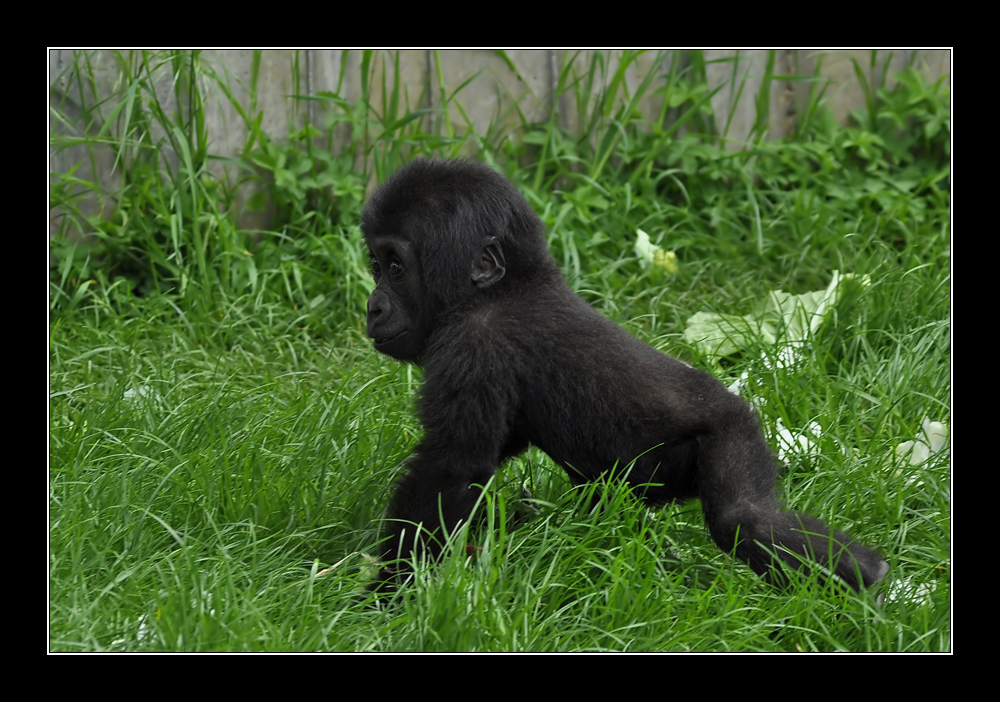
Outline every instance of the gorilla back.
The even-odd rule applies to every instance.
[[[561,466],[576,485],[593,480],[615,467],[634,463],[626,479],[650,504],[700,497],[711,537],[722,550],[734,553],[760,575],[781,582],[783,569],[808,570],[811,565],[858,590],[881,581],[889,566],[878,553],[810,516],[780,510],[775,494],[776,464],[752,409],[711,376],[650,348],[596,312],[567,286],[546,247],[542,222],[511,183],[484,165],[463,161],[413,161],[386,180],[373,194],[360,216],[376,286],[368,302],[367,327],[378,351],[426,369],[418,405],[425,432],[396,487],[389,506],[383,570],[373,586],[391,588],[413,552],[439,553],[443,528],[449,532],[469,517],[481,490],[503,461],[535,444]]]

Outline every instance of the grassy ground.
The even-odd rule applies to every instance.
[[[721,149],[697,55],[660,87],[676,105],[651,126],[634,117],[620,83],[600,93],[602,62],[571,62],[559,86],[592,116],[584,139],[547,124],[523,126],[514,136],[472,135],[441,119],[434,128],[367,106],[341,106],[332,99],[326,122],[277,140],[254,130],[237,162],[267,173],[276,215],[273,229],[251,233],[236,226],[235,177],[217,178],[198,120],[166,115],[152,87],[167,69],[233,96],[231,81],[188,53],[117,54],[132,103],[128,110],[86,100],[73,145],[105,148],[102,118],[130,136],[111,145],[124,153],[121,190],[104,194],[104,217],[86,217],[77,204],[98,186],[57,173],[51,198],[68,216],[52,244],[50,343],[50,648],[57,651],[945,651],[950,649],[950,451],[903,454],[898,445],[924,437],[923,422],[950,422],[950,127],[947,94],[910,72],[893,92],[870,85],[870,103],[847,129],[832,123],[817,90],[799,135],[769,143],[757,131],[740,151]],[[697,502],[649,511],[612,483],[596,512],[544,455],[533,450],[500,470],[485,498],[489,525],[458,535],[446,561],[420,576],[388,612],[361,606],[392,477],[421,434],[411,403],[421,372],[374,354],[363,332],[364,303],[371,283],[356,221],[369,173],[383,174],[415,155],[452,156],[469,146],[515,180],[549,227],[550,246],[572,286],[596,307],[654,346],[734,382],[758,408],[770,440],[780,449],[782,427],[812,442],[785,455],[780,485],[790,507],[816,514],[883,551],[892,567],[886,603],[801,582],[775,590],[710,542]],[[695,312],[755,316],[774,290],[800,294],[826,288],[836,270],[869,282],[833,308],[790,365],[779,362],[791,335],[746,340],[723,360],[682,336]],[[336,154],[315,145],[345,124],[370,138]],[[675,258],[676,271],[647,260],[635,246],[640,228]],[[91,58],[82,54],[68,77],[86,87]],[[189,100],[188,117],[198,117],[201,101]],[[361,76],[370,83],[372,54]],[[482,547],[468,558],[465,543]]]

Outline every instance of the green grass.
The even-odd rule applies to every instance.
[[[372,85],[365,94],[395,98],[349,106],[331,94],[325,123],[279,139],[253,132],[237,163],[271,164],[277,220],[266,233],[238,229],[232,200],[243,166],[227,179],[208,175],[212,157],[198,131],[199,99],[186,120],[157,107],[158,65],[233,94],[232,85],[190,53],[119,54],[128,87],[113,130],[96,127],[117,103],[87,102],[74,144],[131,152],[103,218],[84,215],[80,197],[98,186],[57,173],[52,202],[69,215],[52,245],[50,340],[50,649],[61,651],[950,651],[950,455],[946,451],[914,466],[896,456],[896,445],[920,436],[922,419],[950,422],[950,214],[948,98],[910,73],[894,92],[869,84],[870,101],[849,129],[831,124],[817,97],[809,129],[782,143],[755,138],[737,153],[720,148],[696,55],[647,91],[659,90],[671,105],[652,126],[637,119],[625,87],[606,76],[604,58],[576,59],[559,79],[561,89],[587,119],[582,137],[549,124],[522,124],[514,139],[464,132],[454,123],[404,113],[397,85]],[[416,154],[453,155],[468,145],[515,180],[549,227],[550,246],[574,289],[637,336],[730,382],[747,372],[744,395],[757,405],[771,443],[777,447],[777,422],[796,432],[818,422],[817,453],[792,456],[780,477],[787,504],[820,516],[886,553],[894,583],[882,608],[870,596],[833,592],[809,581],[774,590],[710,541],[697,502],[648,511],[612,482],[598,509],[535,449],[501,469],[483,499],[487,523],[457,535],[443,563],[424,569],[388,611],[363,606],[382,514],[395,475],[421,434],[411,403],[421,372],[374,354],[362,328],[370,282],[356,221],[369,168],[382,176]],[[778,348],[761,346],[715,367],[681,339],[687,318],[700,311],[747,315],[774,289],[802,293],[826,287],[834,270],[869,275],[872,284],[856,299],[837,307],[793,369],[770,362]],[[677,274],[642,266],[633,251],[638,227],[678,258]],[[310,129],[329,135],[345,124],[362,136],[345,152],[316,147]],[[91,56],[80,55],[69,82],[87,87]],[[171,139],[154,142],[144,130],[155,121]],[[370,82],[379,55],[366,55],[362,76]]]

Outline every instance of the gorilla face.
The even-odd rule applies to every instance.
[[[376,284],[367,304],[367,331],[377,350],[397,360],[416,362],[423,352],[426,343],[430,322],[426,301],[428,297],[425,292],[419,262],[411,244],[403,239],[389,237],[372,237],[368,241],[372,273]]]

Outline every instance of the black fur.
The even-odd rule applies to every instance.
[[[511,183],[484,165],[463,161],[416,161],[399,170],[379,187],[364,208],[361,219],[377,285],[368,303],[368,332],[381,352],[426,368],[418,408],[425,432],[391,498],[384,559],[390,562],[375,583],[390,588],[416,548],[435,556],[440,550],[441,522],[449,532],[469,517],[481,491],[502,462],[534,444],[547,453],[578,485],[635,460],[627,479],[650,504],[700,497],[711,536],[721,549],[734,553],[760,575],[781,580],[781,568],[808,569],[800,555],[823,566],[858,591],[882,580],[889,566],[878,553],[809,516],[781,511],[775,495],[776,465],[753,410],[713,377],[652,349],[597,313],[567,286],[547,249],[542,222]],[[417,523],[426,530],[415,540]]]

